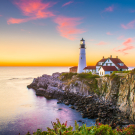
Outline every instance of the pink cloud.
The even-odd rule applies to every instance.
[[[135,10],[130,10],[131,13],[134,13],[135,11]]]
[[[106,9],[102,12],[112,12],[114,10],[114,6],[112,4],[112,6],[105,8]]]
[[[21,29],[21,31],[25,31],[27,30]]]
[[[62,7],[66,6],[74,2],[72,1],[70,1],[62,5]]]
[[[114,35],[112,33],[108,32],[105,34],[110,35]]]
[[[0,16],[2,16],[1,14]]]
[[[106,45],[107,43],[103,41],[102,41],[97,44],[95,45]]]
[[[57,29],[61,36],[71,40],[75,40],[77,36],[75,35],[80,34],[86,32],[82,29],[79,29],[75,27],[80,24],[82,23],[78,21],[82,20],[80,19],[82,18],[70,18],[62,16],[59,16],[55,18],[54,21],[54,22],[58,24]]]
[[[18,0],[20,1],[15,0],[14,4],[21,10],[24,16],[28,16],[29,18],[24,19],[10,18],[9,18],[7,22],[9,23],[7,24],[13,24],[14,22],[17,23],[27,22],[28,21],[38,19],[50,17],[54,16],[54,14],[52,12],[48,11],[48,8],[54,5],[56,3],[47,2],[49,3],[42,3],[42,0]]]
[[[128,53],[124,51],[130,50],[135,48],[131,43],[134,42],[132,38],[128,38],[128,40],[127,38],[125,42],[123,42],[122,46],[124,46],[124,48],[120,49],[113,48],[115,49],[113,49],[114,51],[123,53],[124,55],[128,54]],[[119,45],[119,47],[120,47],[120,46]]]
[[[135,27],[134,28],[135,24],[135,20],[132,21],[127,24],[128,25],[121,24],[121,27],[125,29],[134,29]]]
[[[22,29],[21,29],[21,31],[30,33],[32,33],[26,30]]]
[[[123,34],[122,36],[120,36],[116,39],[120,40],[124,38]]]
[[[35,18],[31,19],[33,18],[20,19],[13,18],[9,18],[7,21],[7,24],[17,24],[29,21],[29,20],[33,20]]]

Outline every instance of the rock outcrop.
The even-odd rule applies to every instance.
[[[102,122],[103,123],[111,122],[114,127],[113,123],[117,124],[128,123],[127,120],[131,120],[135,122],[135,75],[133,74],[120,74],[119,73],[118,78],[112,79],[108,77],[97,78],[97,83],[96,83],[92,81],[86,82],[85,80],[77,78],[76,74],[72,79],[66,81],[62,81],[58,78],[62,77],[60,73],[55,73],[51,75],[53,76],[47,75],[43,75],[40,77],[34,78],[33,82],[29,85],[26,87],[35,89],[36,90],[36,94],[41,96],[45,96],[47,98],[54,98],[58,99],[58,103],[63,103],[67,105],[72,104],[70,105],[74,105],[71,108],[81,112],[82,116],[83,117],[94,118],[98,117]],[[95,91],[99,91],[100,94],[94,93]],[[127,122],[124,122],[124,118],[125,120]],[[95,84],[97,85],[95,88]]]
[[[111,101],[116,104],[119,108],[125,115],[128,118],[134,121],[135,123],[135,74],[126,74],[122,73],[124,74],[116,74],[120,77],[116,79],[118,80],[107,78],[109,77],[105,77],[98,79],[98,87],[100,90],[102,94],[102,98],[107,101]]]

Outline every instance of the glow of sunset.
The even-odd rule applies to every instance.
[[[49,0],[14,0],[12,1],[9,0],[5,1],[0,1],[0,30],[1,28],[0,37],[0,66],[77,66],[79,58],[79,47],[80,41],[83,36],[86,42],[86,57],[87,65],[95,65],[103,57],[108,58],[111,54],[113,58],[117,56],[128,66],[135,66],[134,58],[135,56],[135,38],[134,34],[135,24],[135,7],[134,9],[135,2],[129,2],[118,0],[114,3],[110,1],[102,1],[96,0],[92,1],[84,0],[85,1],[77,0],[72,1],[68,0],[62,1],[64,0],[57,1]]]

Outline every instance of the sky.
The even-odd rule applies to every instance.
[[[86,45],[86,58],[87,66],[94,66],[103,57],[108,58],[111,54],[113,58],[114,57],[118,56],[128,67],[135,66],[135,0],[0,0],[0,66],[77,66],[79,59],[79,51],[80,41],[83,37],[85,41]]]

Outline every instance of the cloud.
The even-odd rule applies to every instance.
[[[83,18],[70,18],[62,16],[59,16],[55,18],[54,21],[54,22],[58,24],[57,29],[61,36],[71,40],[75,40],[77,36],[77,34],[80,34],[86,32],[82,29],[79,29],[75,27],[80,24],[82,23],[80,22],[79,21]]]
[[[47,9],[55,4],[57,3],[47,2],[49,3],[42,3],[42,0],[18,0],[20,1],[15,0],[14,4],[21,10],[24,16],[28,16],[28,18],[22,19],[12,18],[12,17],[8,19],[7,23],[9,24],[18,23],[26,22],[32,20],[40,19],[42,18],[46,18],[50,17],[55,16],[51,11],[47,11],[49,10]]]
[[[135,10],[130,10],[131,13],[134,13],[135,11]]]
[[[62,5],[62,7],[66,6],[74,2],[72,1],[70,1]]]
[[[30,33],[32,33],[26,30],[22,29],[21,29],[21,31]]]
[[[95,45],[106,45],[107,43],[103,41],[102,41],[97,44]]]
[[[10,18],[7,20],[7,24],[17,24],[29,21],[29,20],[33,20],[35,18],[30,18],[22,19]]]
[[[112,6],[105,8],[103,12],[112,12],[114,10],[114,6],[112,4]]]
[[[2,16],[0,13],[0,18]]]
[[[135,27],[135,20],[132,21],[127,24],[128,25],[121,24],[121,27],[125,29],[134,29]]]
[[[116,39],[120,40],[124,38],[123,34],[122,36],[120,36]]]
[[[114,35],[112,33],[108,32],[105,34],[110,35]]]
[[[27,30],[21,29],[21,31],[25,31]]]
[[[135,47],[130,43],[134,42],[132,38],[128,38],[128,40],[127,38],[125,42],[123,42],[122,46],[123,46],[125,47],[121,49],[117,49],[115,48],[113,49],[114,51],[123,53],[125,55],[129,53],[125,52],[125,51],[134,49]],[[117,47],[119,48],[121,46]]]

